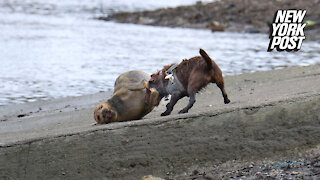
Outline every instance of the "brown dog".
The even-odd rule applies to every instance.
[[[114,90],[113,96],[108,100],[97,105],[94,112],[94,118],[97,124],[102,124],[106,123],[123,121],[140,119],[147,114],[152,111],[155,106],[159,104],[160,101],[159,94],[155,89],[149,89],[147,83],[150,76],[146,73],[139,71],[130,71],[120,75],[116,80]]]
[[[195,102],[195,94],[199,91],[209,83],[216,83],[221,90],[224,100],[225,105],[230,102],[224,87],[224,82],[222,72],[215,62],[210,58],[204,50],[200,49],[200,56],[194,57],[188,60],[184,60],[177,66],[173,64],[166,66],[161,70],[156,73],[151,75],[151,79],[149,81],[149,86],[156,89],[160,93],[160,99],[171,94],[171,99],[167,106],[167,110],[160,115],[165,116],[170,114],[178,100],[186,96],[190,97],[188,105],[178,113],[187,113],[190,108],[192,107]],[[174,79],[170,81],[170,80],[166,78],[168,71],[172,71],[174,75]]]

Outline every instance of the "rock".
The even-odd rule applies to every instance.
[[[199,171],[195,170],[194,170],[192,174],[193,175],[198,175],[199,173]]]
[[[317,23],[314,21],[310,20],[306,20],[305,24],[306,23],[305,29],[306,28],[310,28],[316,25]]]
[[[212,32],[219,31],[225,31],[225,25],[222,24],[217,21],[211,21],[209,24],[209,26]]]
[[[143,175],[142,180],[165,180],[159,177],[157,177],[150,175],[146,175],[148,176],[144,176]]]
[[[16,116],[19,118],[21,118],[29,115],[26,114],[20,114]]]
[[[147,17],[139,17],[137,24],[150,24],[154,23],[155,20],[151,18]]]
[[[318,162],[313,165],[315,167],[320,167],[320,162]]]
[[[245,32],[248,33],[260,33],[262,32],[258,29],[246,29]]]

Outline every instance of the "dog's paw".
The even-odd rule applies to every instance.
[[[183,109],[178,112],[179,114],[183,114],[188,112],[188,110]]]
[[[227,99],[225,100],[224,101],[225,105],[226,104],[230,103],[230,101],[231,100]]]
[[[161,116],[166,116],[170,114],[170,112],[166,111],[162,113]]]

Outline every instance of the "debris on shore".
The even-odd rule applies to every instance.
[[[306,9],[307,13],[305,19],[306,22],[312,22],[306,29],[311,31],[306,34],[312,39],[320,39],[320,21],[320,0],[305,1],[303,0],[272,0],[268,1],[250,0],[244,0],[240,1],[236,0],[221,0],[210,3],[204,3],[198,2],[194,5],[188,6],[181,6],[174,8],[163,8],[152,11],[133,12],[126,12],[116,13],[109,16],[102,16],[97,19],[101,20],[114,21],[122,23],[128,23],[158,26],[178,27],[191,28],[210,29],[213,31],[228,31],[235,32],[258,33],[268,33],[270,24],[272,23],[276,10],[281,9]]]

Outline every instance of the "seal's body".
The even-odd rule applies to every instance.
[[[149,89],[147,82],[151,76],[141,71],[130,71],[120,75],[116,80],[114,90],[113,96],[105,102],[103,102],[97,105],[94,112],[94,117],[97,123],[100,124],[123,121],[140,119],[147,114],[152,111],[154,107],[158,105],[160,101],[159,94],[155,89]]]

